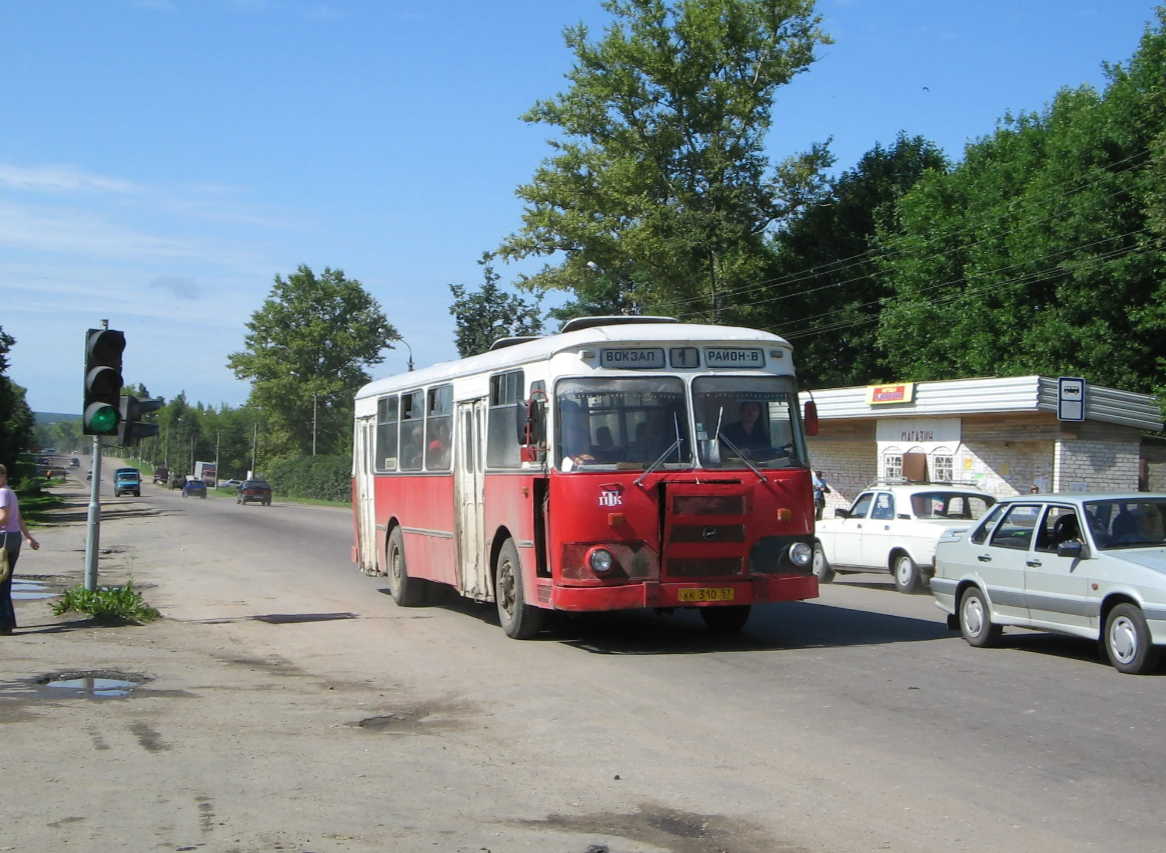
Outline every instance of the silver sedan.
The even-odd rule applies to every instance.
[[[937,544],[935,574],[930,586],[939,607],[949,614],[949,626],[960,629],[967,643],[981,648],[998,641],[1004,625],[1059,632],[1099,640],[1111,663],[1122,673],[1147,673],[1157,668],[1162,646],[1166,646],[1166,495],[1142,493],[1120,494],[1070,494],[1014,496],[999,502],[977,525],[945,531]]]

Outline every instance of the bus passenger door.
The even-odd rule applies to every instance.
[[[484,488],[484,435],[486,400],[481,399],[457,403],[457,451],[454,455],[456,518],[455,522],[458,562],[458,587],[462,595],[479,600],[488,599],[488,571],[485,541]]]
[[[377,556],[375,505],[375,482],[372,463],[375,439],[375,418],[369,417],[357,420],[357,444],[354,455],[354,474],[356,485],[356,515],[358,556],[357,562],[360,572],[371,575],[377,573]]]

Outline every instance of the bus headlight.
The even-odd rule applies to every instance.
[[[602,548],[596,548],[591,551],[589,555],[589,564],[592,570],[597,574],[605,574],[613,568],[615,561],[611,552]]]
[[[789,557],[792,563],[797,566],[802,567],[809,565],[812,559],[813,552],[810,546],[803,542],[796,542],[790,548],[789,553]]]

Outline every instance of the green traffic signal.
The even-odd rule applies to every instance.
[[[122,371],[122,357],[125,347],[125,336],[122,331],[107,329],[90,329],[86,334],[83,408],[84,412],[82,428],[83,434],[103,436],[116,434],[121,418],[119,413],[120,391],[123,384]]]
[[[118,409],[106,403],[96,402],[87,407],[84,416],[84,426],[86,434],[105,435],[116,433],[119,421]]]

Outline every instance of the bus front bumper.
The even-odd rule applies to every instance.
[[[759,576],[746,580],[693,582],[667,582],[649,581],[612,586],[575,587],[552,586],[551,603],[556,610],[579,612],[621,610],[644,608],[662,608],[760,604],[764,603],[810,599],[818,597],[818,580],[812,575]]]

